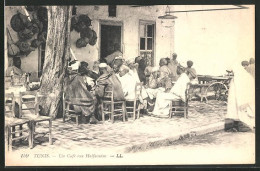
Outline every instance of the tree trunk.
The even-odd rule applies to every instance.
[[[40,92],[45,95],[39,102],[42,107],[41,114],[42,114],[56,118],[60,108],[61,104],[61,100],[63,88],[65,72],[67,67],[67,62],[69,58],[70,50],[69,52],[70,45],[69,40],[70,42],[70,30],[71,10],[71,6],[50,6],[46,9],[48,9],[48,28],[46,44],[44,65],[41,80],[41,85]]]

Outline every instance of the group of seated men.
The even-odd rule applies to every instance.
[[[116,57],[110,62],[104,63],[94,62],[93,68],[89,70],[88,63],[84,62],[80,62],[78,69],[78,72],[71,72],[67,78],[67,83],[66,90],[68,98],[86,98],[93,102],[92,107],[85,107],[73,106],[74,110],[82,114],[82,122],[94,124],[98,123],[101,118],[101,102],[104,96],[105,89],[110,85],[113,85],[114,101],[129,100],[133,100],[135,97],[135,89],[136,83],[143,82],[142,92],[138,99],[142,108],[142,114],[150,114],[162,116],[165,116],[169,114],[168,106],[169,107],[170,100],[179,99],[185,100],[185,92],[187,84],[192,80],[196,78],[196,72],[194,68],[192,68],[193,62],[188,60],[187,67],[181,67],[176,60],[177,55],[173,54],[172,59],[166,58],[162,58],[159,63],[160,67],[153,67],[147,63],[144,58],[136,57],[134,61],[126,61],[120,56]]]

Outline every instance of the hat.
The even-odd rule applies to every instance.
[[[187,60],[187,66],[189,67],[193,66],[193,62],[189,60],[188,62]]]
[[[24,15],[20,13],[19,12],[19,16],[23,23],[25,27],[27,27],[31,26],[31,23],[28,16]]]
[[[93,30],[92,29],[93,35],[93,36],[89,43],[92,47],[93,46],[96,44],[97,39],[97,35],[95,31]]]
[[[91,22],[92,20],[87,16],[89,15],[83,15],[85,14],[81,15],[80,15],[78,20],[79,24],[80,22],[84,23],[87,27],[90,26],[91,26]]]
[[[18,46],[14,44],[9,44],[8,49],[8,53],[10,56],[14,56],[18,54],[19,54],[20,50]]]
[[[40,41],[36,39],[34,39],[31,43],[31,47],[37,48],[38,47],[42,44],[42,41]]]
[[[13,15],[10,21],[11,28],[15,31],[17,32],[21,31],[25,29],[25,26],[21,18],[20,17],[20,13]]]
[[[18,46],[21,52],[26,52],[27,53],[32,51],[35,50],[35,49],[30,46],[27,42],[19,41],[18,43],[17,41],[17,46]]]
[[[34,22],[31,26],[27,27],[30,31],[31,30],[33,34],[39,33],[40,30],[37,24],[35,23]]]
[[[34,34],[31,30],[26,28],[26,29],[23,30],[18,32],[19,39],[22,40],[27,40],[32,38]]]
[[[107,68],[108,65],[105,63],[100,63],[99,66],[99,68]]]
[[[87,43],[85,39],[81,38],[77,40],[76,43],[76,47],[79,48],[86,47],[88,43]]]
[[[88,38],[90,41],[92,39],[94,34],[90,28],[88,27],[84,28],[80,31],[80,37],[83,38]]]
[[[78,22],[74,27],[75,31],[80,32],[86,28],[89,27],[83,22]]]
[[[79,48],[86,47],[88,43],[86,42],[84,38],[79,38],[76,42],[76,47]]]

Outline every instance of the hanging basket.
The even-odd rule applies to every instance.
[[[13,57],[14,56],[15,56],[20,53],[20,51],[19,47],[14,44],[9,44],[8,47],[8,55]]]
[[[91,22],[92,20],[87,16],[89,15],[83,15],[85,14],[81,15],[80,14],[78,21],[79,23],[82,22],[88,27],[91,26]]]
[[[10,56],[14,56],[20,53],[20,50],[18,46],[14,44],[14,42],[10,33],[9,29],[7,27],[7,32],[9,40],[10,38],[10,43],[8,43],[8,55]]]
[[[88,43],[86,42],[84,38],[81,38],[77,40],[76,43],[76,47],[79,48],[86,47]]]
[[[27,29],[25,29],[22,31],[18,32],[18,33],[19,40],[23,40],[21,41],[26,40],[27,40],[32,38],[34,34],[31,30],[26,28]]]
[[[93,46],[96,44],[97,40],[97,35],[95,31],[93,30],[92,29],[93,35],[93,36],[89,43],[92,47]]]
[[[31,47],[36,48],[40,46],[43,42],[36,39],[34,39],[31,43]]]
[[[80,37],[83,38],[88,38],[90,41],[93,37],[93,32],[89,27],[85,27],[87,28],[82,29],[80,33]]]
[[[12,17],[10,23],[12,29],[17,32],[21,31],[25,29],[25,26],[21,18],[20,17],[19,13],[17,14],[16,14],[13,16]]]

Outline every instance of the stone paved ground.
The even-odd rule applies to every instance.
[[[150,116],[144,116],[139,119],[134,121],[130,118],[127,122],[117,121],[113,124],[108,121],[102,124],[93,125],[89,124],[81,124],[78,126],[73,122],[71,121],[63,123],[61,119],[56,119],[53,123],[53,145],[48,145],[48,136],[42,136],[37,138],[35,146],[31,151],[36,150],[53,150],[57,148],[61,148],[65,150],[72,150],[78,148],[122,148],[149,142],[166,139],[178,134],[182,131],[186,131],[196,127],[218,122],[224,120],[224,114],[226,113],[227,107],[225,103],[211,99],[208,103],[202,103],[198,101],[191,101],[189,104],[189,117],[188,119],[178,116],[173,116],[173,118],[158,118]],[[16,151],[27,148],[28,147],[19,145],[19,147]],[[44,125],[38,125],[43,127]]]

